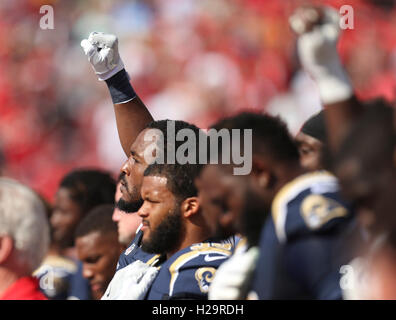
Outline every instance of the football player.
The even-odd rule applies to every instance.
[[[144,171],[149,164],[144,157],[144,152],[151,142],[144,139],[149,129],[157,129],[163,132],[165,152],[167,147],[167,123],[173,122],[176,134],[181,130],[187,128],[198,129],[185,122],[181,121],[154,121],[151,115],[132,87],[118,51],[118,39],[113,35],[96,32],[92,32],[89,37],[80,43],[85,53],[99,79],[107,84],[113,103],[121,145],[128,158],[122,169],[125,174],[121,177],[121,197],[117,204],[119,209],[128,213],[137,212],[142,204],[141,189]],[[153,263],[158,263],[154,255],[141,250],[140,245],[143,234],[139,228],[133,241],[129,247],[120,257],[116,273],[117,279],[128,278],[132,271],[130,265],[134,262],[139,261],[146,264],[140,267],[145,268]],[[121,293],[125,280],[116,280],[112,283],[113,289],[106,292],[105,299],[112,299],[131,298]],[[176,147],[185,141],[176,141]],[[135,272],[142,272],[139,268]],[[119,273],[123,268],[127,269]]]
[[[394,122],[395,113],[384,101],[378,100],[365,104],[360,103],[354,94],[352,85],[339,57],[336,47],[340,31],[339,26],[339,18],[337,12],[327,7],[306,7],[298,10],[290,19],[292,28],[298,35],[298,50],[302,65],[309,73],[318,85],[320,96],[324,106],[324,112],[330,145],[334,161],[334,171],[339,178],[343,193],[349,200],[354,201],[358,215],[358,220],[370,243],[364,243],[360,249],[369,252],[364,256],[351,262],[356,277],[350,281],[355,282],[355,287],[345,289],[345,298],[368,299],[389,296],[380,292],[384,287],[380,282],[374,285],[371,284],[381,278],[381,273],[376,274],[374,270],[381,269],[381,262],[378,268],[372,262],[376,260],[381,261],[381,248],[386,246],[393,241],[386,240],[388,233],[392,233],[393,219],[391,202],[394,183]],[[378,251],[380,258],[375,258]]]
[[[319,171],[308,173],[300,166],[298,150],[284,123],[279,119],[270,116],[250,113],[245,113],[223,120],[214,126],[217,129],[253,129],[253,163],[251,175],[237,178],[231,177],[224,165],[205,167],[197,183],[205,214],[217,215],[216,224],[220,229],[238,231],[246,235],[253,234],[253,240],[259,234],[260,255],[250,287],[253,296],[263,299],[309,298],[314,299],[338,299],[342,297],[340,285],[340,267],[349,260],[349,253],[340,254],[340,237],[354,222],[353,216],[347,205],[341,200],[337,180],[329,172]],[[247,250],[245,254],[233,257],[221,267],[212,284],[210,296],[216,299],[232,298],[236,299],[247,298],[247,283],[251,277],[254,254]],[[238,198],[231,195],[230,190],[234,188],[241,188],[242,183],[237,180],[245,179],[245,204],[238,203]],[[206,190],[212,190],[210,184],[218,183],[229,184],[227,188],[217,189],[224,191],[210,194]],[[223,268],[234,272],[232,285],[227,278],[227,272],[222,272]],[[227,217],[232,216],[239,217],[239,223],[233,223]],[[210,173],[211,177],[217,171],[216,179],[208,179]],[[252,202],[259,208],[251,209]],[[254,225],[254,221],[257,225],[253,228],[242,227]],[[257,230],[257,226],[262,229],[260,234]],[[248,258],[251,263],[243,263]]]
[[[143,218],[143,228],[142,249],[147,252],[162,254],[166,260],[162,265],[147,295],[147,299],[206,299],[208,290],[217,268],[231,253],[232,245],[227,241],[223,243],[211,239],[211,233],[204,218],[197,195],[194,180],[202,166],[195,164],[167,164],[163,165],[153,164],[146,169],[142,189],[142,195],[144,202],[138,213]]]
[[[118,240],[117,225],[112,219],[113,205],[102,205],[96,207],[89,212],[79,224],[77,228],[75,237],[77,253],[79,259],[82,263],[82,276],[89,281],[90,285],[91,293],[92,298],[97,300],[101,298],[114,274],[118,258],[123,250],[123,246]]]

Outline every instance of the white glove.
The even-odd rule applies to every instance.
[[[353,88],[345,71],[340,60],[337,50],[337,43],[340,32],[339,22],[340,18],[338,12],[332,8],[328,7],[324,7],[322,13],[312,8],[300,8],[290,17],[289,21],[292,29],[299,35],[297,44],[299,57],[303,67],[313,78],[316,82],[318,86],[321,99],[324,104],[330,104],[346,100],[353,95]]]
[[[232,300],[245,299],[250,281],[251,277],[253,274],[259,254],[259,250],[257,247],[253,247],[246,252],[235,252],[233,256],[221,265],[216,272],[215,276],[212,283],[209,288],[208,296],[209,300]]]
[[[119,55],[118,48],[118,40],[116,36],[111,34],[107,34],[100,32],[92,32],[87,39],[81,40],[81,45],[87,57],[99,79],[103,81],[108,79],[123,69],[124,65]]]
[[[158,273],[158,269],[156,267],[152,267],[141,261],[135,261],[135,262],[116,272],[101,300],[143,300]]]

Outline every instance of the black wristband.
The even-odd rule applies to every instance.
[[[113,104],[117,104],[126,102],[131,100],[136,97],[136,93],[130,83],[128,75],[124,69],[123,69],[117,73],[113,76],[105,81],[109,89]]]

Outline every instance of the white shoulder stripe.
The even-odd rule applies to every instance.
[[[179,275],[179,271],[182,266],[188,262],[201,255],[207,255],[213,253],[219,256],[221,255],[224,256],[224,259],[231,255],[231,251],[224,250],[211,247],[207,248],[204,248],[190,251],[183,254],[174,261],[169,268],[169,271],[171,275],[169,295],[172,296],[174,288],[175,283]]]

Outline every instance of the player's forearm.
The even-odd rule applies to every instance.
[[[127,156],[129,155],[131,145],[139,134],[153,119],[150,113],[144,104],[134,90],[129,80],[129,77],[124,68],[120,71],[110,78],[105,80],[109,90],[109,92],[113,102],[116,119],[118,133],[122,147]]]
[[[364,109],[362,104],[358,101],[355,94],[348,99],[334,103],[324,105],[324,110],[326,126],[328,134],[327,138],[331,149],[334,152],[336,152],[345,138],[348,133],[350,129],[354,124],[362,113]]]
[[[130,147],[136,138],[139,134],[153,119],[151,115],[143,103],[137,95],[134,99],[128,102],[119,104],[114,104],[114,108],[116,119],[117,128],[121,145],[123,149],[128,157],[130,151]]]

